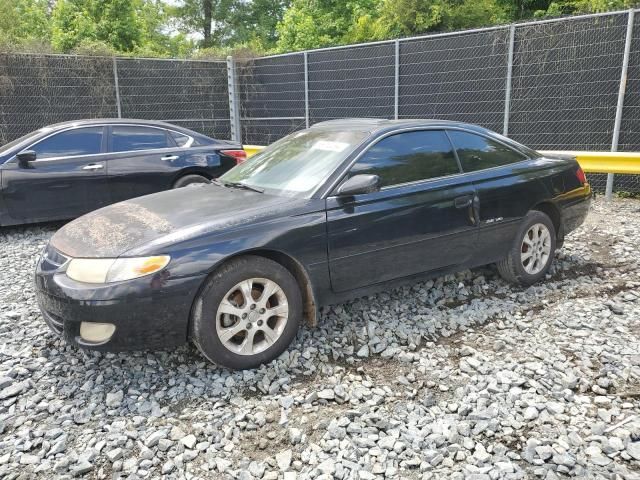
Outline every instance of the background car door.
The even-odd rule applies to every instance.
[[[33,222],[76,217],[107,204],[109,199],[104,158],[104,126],[90,126],[70,129],[51,135],[23,149],[36,151],[36,161],[30,162],[29,168],[21,168],[15,158],[2,165],[2,193],[9,217],[16,219],[28,219]]]
[[[382,139],[368,150],[351,169],[349,176],[365,173],[380,175],[382,187],[380,191],[346,198],[332,197],[327,198],[327,213],[330,274],[333,290],[341,292],[393,279],[464,263],[469,258],[475,240],[476,230],[472,207],[475,190],[472,184],[462,175],[449,140],[443,130],[422,130],[396,134]]]
[[[527,156],[496,140],[481,135],[459,130],[452,130],[448,132],[456,150],[463,170],[476,187],[479,201],[479,234],[477,255],[490,262],[502,257],[509,248],[523,217],[531,206],[529,199],[540,198],[539,190],[542,186],[536,178],[538,174],[523,162]]]
[[[170,188],[180,161],[188,152],[185,148],[179,147],[176,142],[166,129],[147,126],[125,125],[112,125],[110,129],[109,151],[111,152],[107,165],[107,169],[112,201],[115,202],[161,191]]]

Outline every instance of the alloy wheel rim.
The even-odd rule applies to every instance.
[[[218,307],[216,315],[216,332],[222,344],[233,353],[240,355],[254,355],[264,351],[272,346],[281,336],[288,320],[289,309],[286,295],[281,287],[274,281],[263,278],[251,278],[238,283],[228,291]]]
[[[551,255],[551,235],[547,226],[541,223],[536,223],[529,228],[524,236],[521,247],[521,262],[524,269],[528,274],[534,275],[540,273],[545,267]]]

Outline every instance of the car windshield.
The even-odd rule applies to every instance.
[[[0,147],[0,156],[8,152],[13,148],[20,144],[25,142],[29,139],[33,137],[35,138],[38,134],[42,133],[43,129],[37,131],[29,133],[10,142],[5,144]]]
[[[235,167],[220,178],[223,183],[239,183],[280,195],[303,197],[314,191],[357,146],[368,136],[369,132],[356,130],[347,131],[341,130],[318,130],[312,129],[294,133],[278,141],[245,162]]]

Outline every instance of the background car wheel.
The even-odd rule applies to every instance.
[[[546,275],[552,263],[556,248],[556,232],[552,221],[545,213],[533,210],[527,214],[506,257],[497,263],[499,273],[507,281],[523,285],[531,285]]]
[[[174,183],[173,188],[179,188],[194,184],[210,183],[210,180],[203,176],[195,174],[187,175],[180,178]]]
[[[234,369],[254,368],[279,356],[288,346],[296,335],[303,314],[301,293],[295,278],[286,268],[271,260],[256,256],[244,256],[230,261],[211,276],[197,299],[192,317],[192,339],[203,355],[213,362]]]

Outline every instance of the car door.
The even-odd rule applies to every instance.
[[[29,163],[28,168],[21,167],[15,157],[2,165],[2,194],[9,218],[21,221],[43,221],[76,217],[109,203],[109,199],[104,158],[105,140],[103,125],[73,128],[52,134],[23,149],[36,151],[36,160]]]
[[[198,158],[194,159],[189,144],[194,140],[186,135],[163,128],[145,125],[112,125],[109,130],[109,150],[110,154],[107,164],[107,171],[112,201],[116,202],[169,189],[172,185],[177,173],[187,165],[198,166]],[[207,167],[207,157],[200,151],[202,167]]]
[[[332,288],[338,293],[390,280],[465,263],[470,257],[477,232],[473,210],[474,185],[462,175],[450,142],[444,130],[418,130],[394,134],[384,137],[363,153],[351,168],[347,177],[359,174],[379,175],[381,190],[345,198],[334,196],[327,197],[328,254]]]
[[[497,139],[463,130],[449,130],[448,133],[455,148],[463,170],[476,187],[478,199],[479,236],[477,246],[477,255],[489,263],[503,257],[511,244],[523,217],[531,206],[531,199],[540,197],[539,189],[543,187],[537,179],[537,174],[527,165],[528,156],[523,152],[518,151]]]

